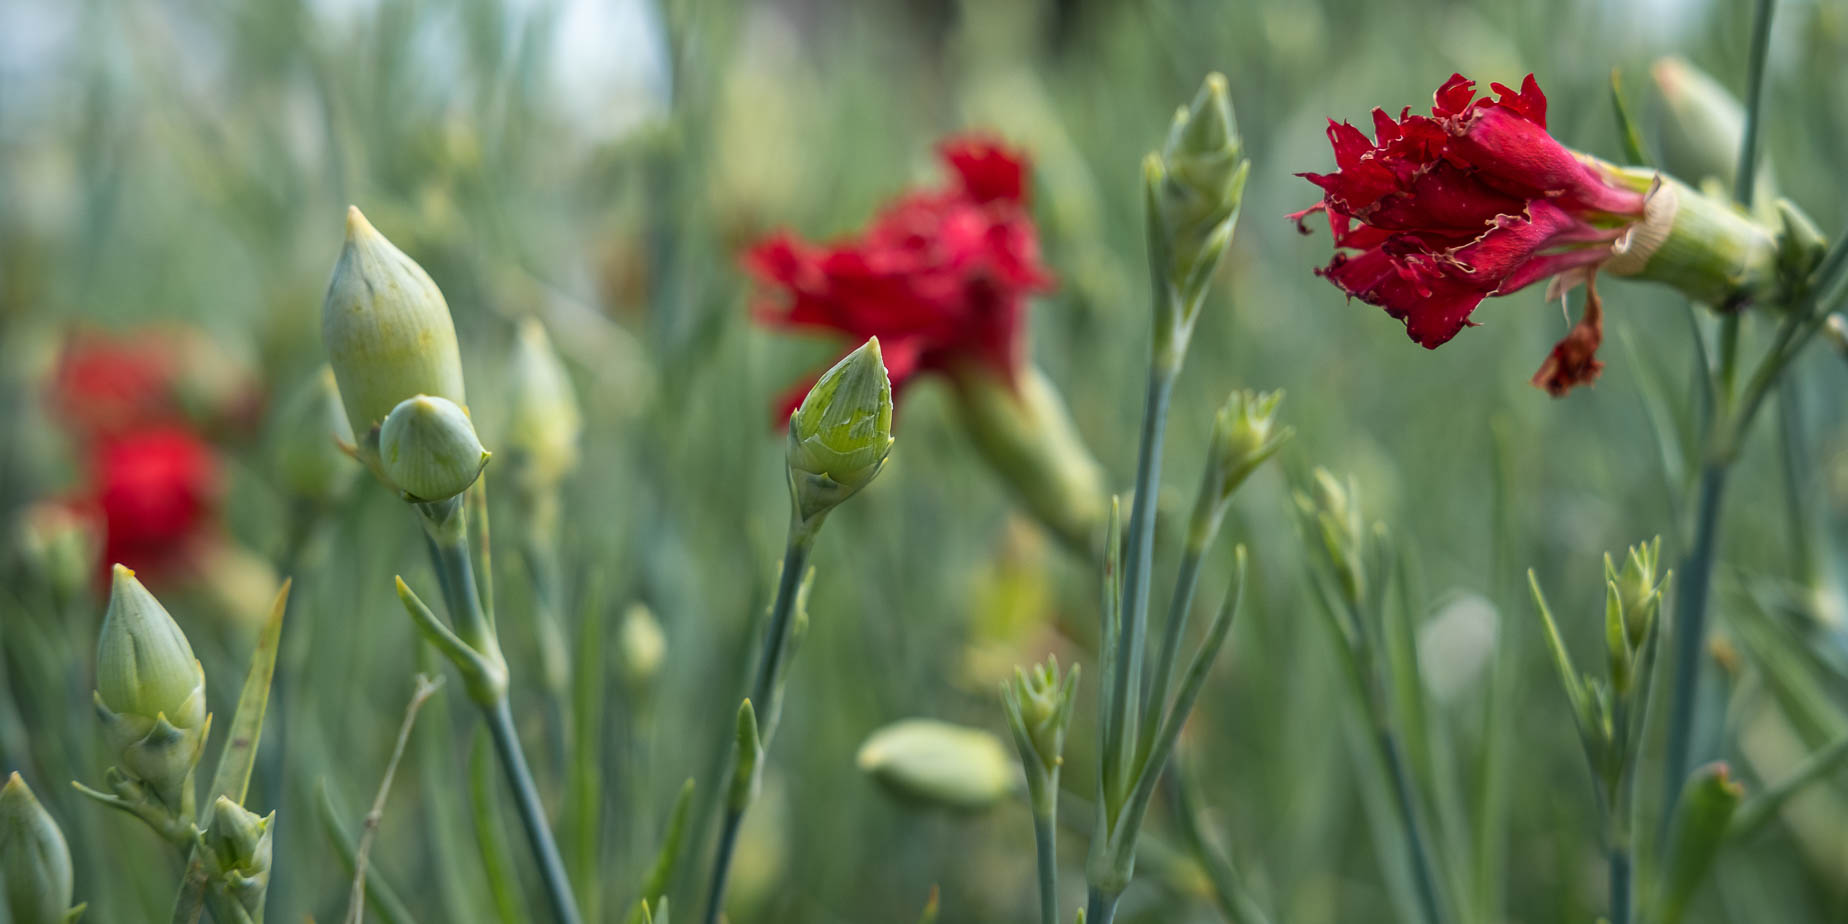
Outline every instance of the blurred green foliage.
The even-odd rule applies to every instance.
[[[607,918],[637,898],[679,787],[689,775],[709,794],[747,672],[750,632],[774,585],[787,504],[771,397],[842,346],[775,335],[750,324],[737,250],[775,226],[820,238],[849,231],[906,185],[933,177],[932,143],[969,126],[994,131],[1036,157],[1035,212],[1060,289],[1033,309],[1034,352],[1120,489],[1132,475],[1148,327],[1137,164],[1209,69],[1226,73],[1253,168],[1242,220],[1175,395],[1157,562],[1169,562],[1216,408],[1232,387],[1287,389],[1294,443],[1239,496],[1226,532],[1252,549],[1245,615],[1193,718],[1183,756],[1216,839],[1278,921],[1380,921],[1406,900],[1396,840],[1343,736],[1351,718],[1330,644],[1316,624],[1286,486],[1317,464],[1348,473],[1408,558],[1402,604],[1425,676],[1418,768],[1468,921],[1588,921],[1605,902],[1592,792],[1519,575],[1530,565],[1547,581],[1567,644],[1588,658],[1602,636],[1600,554],[1661,532],[1671,562],[1686,545],[1686,472],[1675,466],[1693,416],[1687,312],[1671,293],[1611,281],[1603,380],[1556,401],[1526,383],[1567,322],[1533,290],[1485,304],[1473,329],[1434,353],[1312,274],[1330,247],[1281,218],[1316,198],[1293,173],[1330,167],[1322,120],[1422,104],[1451,71],[1512,84],[1531,70],[1551,97],[1550,128],[1569,145],[1620,158],[1607,81],[1617,67],[1653,155],[1661,109],[1646,75],[1657,55],[1682,54],[1736,90],[1744,81],[1748,4],[1715,0],[1376,3],[1359,0],[979,0],[590,2],[18,1],[0,17],[0,512],[71,489],[77,468],[36,390],[68,325],[180,320],[205,327],[275,395],[302,383],[324,360],[316,319],[349,201],[429,271],[453,306],[480,432],[490,450],[507,428],[502,378],[519,318],[543,319],[579,385],[587,424],[582,467],[565,488],[562,552],[568,598],[599,581],[598,613],[645,601],[665,630],[666,656],[651,690],[603,678],[604,813],[599,854]],[[1053,649],[1070,663],[1094,660],[1096,574],[1017,514],[956,426],[945,394],[923,384],[904,395],[888,472],[818,540],[809,630],[733,879],[734,919],[766,923],[912,920],[936,883],[946,921],[1029,920],[1034,852],[1024,802],[974,816],[944,816],[891,801],[853,765],[866,734],[901,717],[926,716],[1002,731],[995,681]],[[1819,348],[1802,359],[1794,406],[1807,449],[1787,471],[1762,423],[1734,484],[1715,595],[1729,701],[1709,737],[1754,790],[1848,728],[1848,645],[1838,540],[1848,538],[1848,369]],[[343,905],[345,870],[313,819],[318,778],[348,807],[369,802],[419,662],[389,578],[434,584],[410,518],[369,479],[326,517],[294,567],[291,751],[278,806],[273,920],[331,919]],[[88,702],[100,599],[48,603],[11,570],[1,588],[0,769],[21,768],[68,834],[94,921],[164,918],[176,878],[145,831],[78,803],[64,780],[96,777],[105,762]],[[1765,139],[1780,189],[1829,230],[1848,222],[1848,6],[1785,2],[1772,48]],[[392,798],[373,860],[422,921],[489,920],[490,908],[461,812],[471,710],[429,708]],[[1848,919],[1848,786],[1840,774],[1793,801],[1783,819],[1725,852],[1690,919],[1819,923]],[[518,716],[549,804],[565,798],[564,751],[546,748],[530,584],[515,555],[497,556],[496,585]],[[288,507],[254,438],[229,436],[227,530],[244,546],[279,562],[288,543]],[[262,609],[164,598],[205,661],[212,710],[227,718]],[[1152,844],[1123,903],[1129,921],[1216,921],[1200,869]],[[1095,792],[1090,692],[1067,748],[1067,791]],[[676,871],[673,905],[696,914],[701,861]],[[1487,704],[1499,697],[1507,750],[1491,758]],[[1193,835],[1158,809],[1150,833],[1174,845]],[[619,639],[567,606],[572,637]],[[502,490],[493,520],[509,531],[524,511]],[[1217,601],[1229,569],[1229,541],[1202,594]],[[1064,852],[1075,902],[1081,842]]]

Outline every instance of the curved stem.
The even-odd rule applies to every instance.
[[[716,924],[721,910],[729,872],[743,818],[742,811],[728,811],[721,832],[712,878],[708,886],[706,924]]]
[[[1392,779],[1394,791],[1411,851],[1414,880],[1427,921],[1436,924],[1444,920],[1438,895],[1433,860],[1429,847],[1430,841],[1418,811],[1408,768],[1396,735],[1389,728],[1381,727],[1378,732],[1378,742]]]
[[[538,865],[548,898],[557,919],[563,924],[578,924],[579,916],[572,897],[573,893],[560,855],[546,821],[545,813],[517,737],[508,704],[503,700],[483,709],[495,747],[514,795],[515,805]]]
[[[1124,622],[1109,698],[1109,725],[1102,759],[1113,771],[1106,776],[1112,783],[1107,789],[1109,814],[1113,817],[1127,791],[1137,735],[1136,723],[1141,703],[1148,699],[1141,677],[1157,499],[1156,492],[1167,413],[1179,360],[1164,363],[1158,355],[1150,371],[1123,577],[1121,611]]]

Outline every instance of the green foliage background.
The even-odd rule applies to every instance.
[[[1242,492],[1227,534],[1252,546],[1255,586],[1185,743],[1221,840],[1280,922],[1385,921],[1407,902],[1400,845],[1346,737],[1350,713],[1306,581],[1286,487],[1316,464],[1357,475],[1365,504],[1411,554],[1410,618],[1425,628],[1439,612],[1495,630],[1495,645],[1424,646],[1427,757],[1416,758],[1467,920],[1589,921],[1604,904],[1593,796],[1523,583],[1536,567],[1582,664],[1597,660],[1601,553],[1662,533],[1671,562],[1685,545],[1688,496],[1678,458],[1692,415],[1687,310],[1671,293],[1610,281],[1604,379],[1559,401],[1526,383],[1567,322],[1534,290],[1484,304],[1479,327],[1428,353],[1385,317],[1310,275],[1329,247],[1283,220],[1316,193],[1293,173],[1330,167],[1322,120],[1422,104],[1450,72],[1513,84],[1531,70],[1551,97],[1550,128],[1570,146],[1618,158],[1607,80],[1616,67],[1652,141],[1660,110],[1647,67],[1659,54],[1683,54],[1737,90],[1745,70],[1748,4],[1712,0],[1376,3],[1362,0],[670,3],[619,7],[602,49],[568,58],[575,6],[483,0],[315,4],[140,0],[20,6],[12,66],[0,64],[0,509],[67,488],[69,459],[33,390],[62,324],[188,320],[239,346],[270,389],[286,389],[322,363],[317,314],[349,201],[432,273],[452,305],[485,443],[504,430],[497,386],[516,317],[538,313],[574,369],[589,419],[583,466],[567,487],[564,548],[572,597],[607,615],[645,601],[666,627],[669,655],[654,688],[607,682],[602,881],[607,920],[634,897],[674,793],[689,775],[709,792],[745,676],[749,630],[772,590],[787,504],[771,397],[841,346],[767,332],[749,321],[739,247],[776,226],[820,238],[850,231],[907,184],[934,182],[933,142],[963,127],[990,129],[1036,156],[1035,212],[1060,289],[1033,307],[1034,350],[1120,489],[1132,475],[1148,327],[1137,163],[1209,69],[1227,74],[1253,170],[1242,219],[1176,393],[1162,506],[1185,509],[1214,409],[1232,387],[1283,388],[1296,441]],[[1097,576],[1022,519],[961,433],[936,384],[905,394],[890,468],[819,539],[811,631],[793,667],[786,718],[739,861],[733,919],[759,923],[907,921],[939,883],[946,921],[1028,920],[1033,908],[1031,835],[1023,802],[962,818],[895,804],[853,767],[858,742],[890,720],[923,714],[1004,732],[994,681],[1049,650],[1092,667]],[[1848,481],[1841,358],[1817,347],[1797,371],[1802,450],[1787,472],[1767,415],[1729,497],[1714,620],[1734,659],[1710,746],[1754,787],[1848,728],[1848,637],[1838,576]],[[433,586],[411,517],[369,480],[330,519],[294,577],[301,678],[271,920],[332,919],[345,900],[341,871],[310,813],[309,781],[322,777],[350,810],[370,801],[419,661],[390,576]],[[145,832],[76,799],[58,775],[94,780],[103,767],[87,702],[99,603],[51,614],[11,575],[0,595],[10,705],[32,735],[0,738],[0,769],[22,768],[70,835],[92,921],[162,918],[177,875]],[[1788,1],[1773,39],[1765,139],[1781,190],[1830,230],[1848,222],[1848,6]],[[424,921],[489,920],[472,843],[442,843],[441,809],[461,833],[464,754],[476,724],[453,686],[425,716],[455,748],[415,747],[388,808],[376,861]],[[1699,920],[1822,922],[1848,919],[1848,781],[1838,773],[1765,833],[1726,851]],[[560,759],[546,744],[523,572],[506,553],[494,559],[516,709],[550,804],[562,799]],[[168,601],[205,661],[214,711],[226,717],[259,612]],[[282,549],[285,512],[254,438],[233,442],[229,532],[266,557]],[[1146,859],[1123,907],[1128,921],[1216,921],[1193,872]],[[1067,759],[1067,789],[1091,793],[1095,721],[1088,689]],[[1482,801],[1495,727],[1505,730],[1505,833]],[[1076,901],[1083,840],[1067,841],[1066,907]],[[493,516],[504,532],[523,515],[502,491]],[[1209,569],[1206,602],[1224,585],[1230,552]],[[1156,582],[1166,592],[1173,541],[1164,531]],[[694,911],[697,876],[685,875],[674,906]],[[614,79],[555,78],[570,61]],[[1507,665],[1494,713],[1491,663]],[[1179,836],[1158,810],[1153,835]]]

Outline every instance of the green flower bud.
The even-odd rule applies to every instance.
[[[1307,539],[1331,569],[1344,599],[1356,603],[1362,600],[1366,589],[1364,536],[1360,508],[1355,497],[1356,489],[1351,476],[1346,487],[1330,473],[1319,467],[1314,472],[1314,483],[1310,494],[1294,492],[1294,501],[1305,527]]]
[[[387,415],[379,435],[379,454],[385,477],[412,502],[435,502],[461,494],[476,481],[492,455],[482,446],[467,412],[446,398],[420,394],[403,401]]]
[[[399,403],[418,394],[444,398],[461,406],[466,404],[459,348],[450,311],[439,289],[424,270],[372,227],[356,207],[348,208],[346,242],[333,274],[323,307],[323,338],[353,433],[359,437],[357,455],[378,471],[375,430]]]
[[[101,547],[98,523],[68,504],[44,501],[32,505],[21,514],[17,522],[17,541],[21,563],[29,575],[61,597],[67,599],[83,591],[93,577],[93,568]]]
[[[1667,57],[1656,61],[1650,71],[1665,104],[1662,129],[1663,165],[1668,172],[1694,183],[1714,178],[1730,189],[1736,181],[1744,133],[1744,110],[1740,103],[1724,86],[1683,58]],[[1775,197],[1775,185],[1769,161],[1762,158],[1755,181],[1754,202],[1768,205]]]
[[[1057,658],[1048,656],[1048,661],[1027,671],[1017,667],[1013,678],[1003,684],[1003,701],[1021,758],[1031,765],[1036,764],[1043,773],[1049,776],[1061,766],[1064,738],[1072,715],[1080,670],[1076,664],[1061,680]]]
[[[856,765],[901,800],[966,812],[983,810],[1012,795],[1019,770],[998,738],[987,732],[929,719],[916,718],[897,721],[874,732],[857,752]]]
[[[1233,393],[1217,413],[1210,446],[1206,476],[1222,502],[1228,499],[1249,475],[1275,454],[1293,434],[1292,428],[1276,425],[1275,413],[1284,393],[1241,390]]]
[[[1046,528],[1073,548],[1089,554],[1106,517],[1106,481],[1102,468],[1080,438],[1059,392],[1039,369],[1028,365],[1009,383],[980,367],[957,371],[955,392],[965,427],[989,466],[1007,483],[1023,506]]]
[[[215,886],[234,898],[253,916],[257,916],[264,903],[272,862],[274,812],[262,818],[221,794],[214,804],[209,824],[202,835],[212,860],[217,878]]]
[[[12,924],[62,924],[69,919],[73,892],[73,868],[68,845],[58,825],[38,801],[18,772],[13,772],[0,792],[0,908]]]
[[[791,417],[786,454],[792,495],[800,522],[811,523],[870,483],[884,465],[893,443],[891,389],[876,336],[838,362],[821,377]]]
[[[117,753],[121,768],[129,779],[146,783],[170,811],[184,811],[185,784],[200,757],[209,723],[205,701],[205,676],[184,634],[165,609],[126,567],[115,565],[113,584],[98,643],[95,704],[111,750]]]
[[[350,488],[357,468],[343,447],[353,446],[354,438],[332,370],[325,365],[290,394],[275,415],[271,430],[271,459],[278,481],[291,496],[320,505],[336,503]]]
[[[1190,332],[1209,281],[1230,242],[1249,169],[1237,131],[1224,76],[1210,73],[1190,106],[1178,110],[1162,152],[1144,162],[1152,270],[1157,280],[1165,283],[1170,298],[1158,300],[1158,339],[1172,335],[1175,346]]]
[[[737,757],[729,790],[729,810],[741,814],[755,800],[761,785],[761,771],[765,744],[759,733],[759,724],[752,702],[748,698],[743,700],[737,714],[735,730],[735,744]]]
[[[1615,567],[1609,555],[1605,557],[1605,575],[1621,613],[1624,634],[1631,649],[1639,648],[1649,633],[1660,608],[1663,592],[1672,573],[1658,576],[1661,541],[1658,537],[1651,542],[1630,547],[1621,571]]]
[[[574,470],[578,462],[578,441],[583,426],[578,401],[570,379],[539,320],[529,317],[521,321],[508,374],[509,403],[511,410],[506,443],[523,478],[535,489],[553,485]]]
[[[619,659],[618,664],[624,681],[634,691],[640,691],[650,686],[658,674],[666,653],[666,642],[664,634],[652,611],[644,604],[637,602],[626,609],[618,630],[617,643]]]
[[[1733,817],[1744,795],[1743,786],[1729,778],[1725,763],[1713,763],[1697,769],[1687,782],[1676,805],[1668,844],[1666,861],[1659,879],[1660,889],[1651,919],[1668,924],[1678,924],[1685,915],[1690,901],[1703,883],[1726,838]]]

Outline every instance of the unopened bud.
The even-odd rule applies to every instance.
[[[275,814],[262,818],[221,794],[214,805],[210,822],[204,833],[204,841],[212,856],[220,887],[254,916],[260,916],[270,876],[273,847],[272,831]]]
[[[439,289],[424,270],[377,231],[355,207],[348,208],[346,242],[336,266],[323,307],[323,338],[353,433],[358,437],[358,455],[376,469],[376,444],[371,434],[400,402],[419,394],[445,398],[459,405],[466,404],[459,347],[449,309]]]
[[[1307,541],[1320,552],[1325,562],[1330,568],[1344,598],[1352,602],[1363,599],[1366,587],[1364,552],[1364,532],[1354,484],[1351,477],[1346,487],[1330,473],[1318,467],[1314,473],[1314,482],[1309,495],[1299,491],[1294,494],[1295,504],[1305,526]]]
[[[1057,657],[1049,657],[1047,661],[1028,670],[1016,668],[1014,677],[1003,684],[1003,697],[1010,724],[1014,726],[1017,748],[1023,761],[1037,763],[1048,775],[1061,765],[1064,739],[1072,715],[1080,670],[1076,664],[1061,680]]]
[[[1216,415],[1207,466],[1207,476],[1222,501],[1228,499],[1249,475],[1275,454],[1293,434],[1293,430],[1276,422],[1276,410],[1283,397],[1283,392],[1256,392],[1241,390],[1233,393]]]
[[[68,504],[54,501],[43,501],[26,508],[17,521],[17,540],[21,563],[28,574],[64,598],[77,594],[92,580],[100,548],[99,524],[90,516]]]
[[[793,498],[801,521],[810,522],[858,492],[880,472],[892,447],[892,392],[876,336],[838,362],[820,378],[791,417],[786,455]]]
[[[202,751],[208,719],[205,700],[205,675],[184,634],[165,609],[126,567],[115,565],[113,584],[98,643],[96,706],[111,750],[117,754],[121,769],[132,779],[146,782],[169,809],[180,810],[182,789]]]
[[[402,401],[386,418],[379,435],[379,453],[385,477],[411,501],[426,502],[445,500],[463,492],[475,482],[492,455],[484,449],[466,412],[451,400],[429,395],[418,395]]]
[[[1710,179],[1720,180],[1729,190],[1736,181],[1744,133],[1744,111],[1739,101],[1720,83],[1681,57],[1665,57],[1655,62],[1650,71],[1665,104],[1662,134],[1664,165],[1668,172],[1694,184]],[[1754,202],[1769,205],[1775,194],[1770,162],[1761,160],[1755,187]]]
[[[728,808],[735,813],[742,813],[755,799],[761,785],[761,766],[765,748],[759,729],[758,720],[751,699],[743,700],[737,714],[735,733],[736,760],[730,785]]]
[[[1665,922],[1681,922],[1693,896],[1707,878],[1707,874],[1726,839],[1734,815],[1744,795],[1743,787],[1729,777],[1725,763],[1714,763],[1698,768],[1688,780],[1676,805],[1668,843],[1666,861],[1659,880],[1661,887],[1651,918]]]
[[[965,427],[987,463],[1003,479],[1030,514],[1071,547],[1089,553],[1105,520],[1107,489],[1103,470],[1077,433],[1066,405],[1054,386],[1038,368],[1029,365],[1016,374],[1012,384],[979,367],[958,371],[955,390]]]
[[[915,718],[898,721],[875,731],[860,748],[856,761],[860,769],[902,800],[960,811],[978,811],[991,806],[1012,794],[1019,771],[1000,740],[990,733],[930,719]]]
[[[644,604],[638,602],[627,608],[618,629],[617,643],[620,669],[624,680],[632,690],[640,690],[649,686],[658,674],[665,657],[666,641],[659,623],[650,609]]]
[[[1622,622],[1629,646],[1633,649],[1640,647],[1657,617],[1669,574],[1659,576],[1661,539],[1657,537],[1651,542],[1630,547],[1621,570],[1615,567],[1607,554],[1605,561],[1605,574],[1621,610]]]
[[[271,458],[278,481],[290,495],[322,506],[338,501],[350,489],[357,467],[342,448],[355,442],[332,369],[324,366],[292,392],[278,410],[271,427]]]
[[[73,867],[68,845],[59,827],[35,797],[18,772],[14,772],[0,790],[0,908],[12,924],[62,924],[70,919],[73,885]]]
[[[538,319],[529,317],[521,321],[508,374],[510,414],[506,436],[511,456],[522,476],[535,487],[553,485],[577,467],[578,442],[582,427],[582,416],[571,380]]]
[[[1243,156],[1224,76],[1210,73],[1190,106],[1178,110],[1162,152],[1144,163],[1150,240],[1157,278],[1166,282],[1175,303],[1158,305],[1158,339],[1171,332],[1183,337],[1190,331],[1210,278],[1230,243],[1250,164]]]

